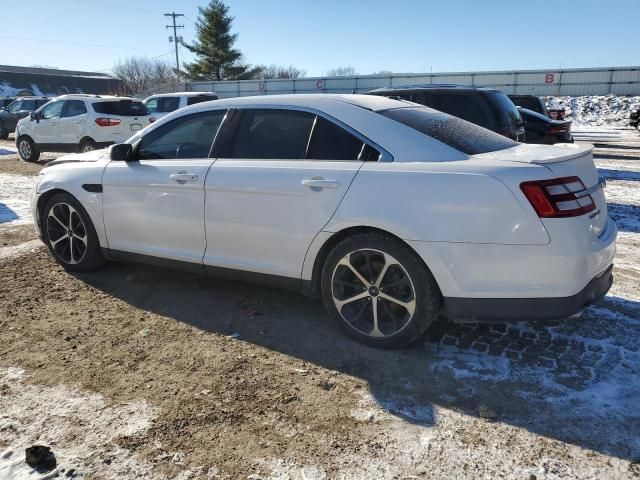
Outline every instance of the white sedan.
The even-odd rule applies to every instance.
[[[416,104],[380,97],[353,95],[287,95],[238,98],[201,103],[170,114],[111,149],[63,157],[42,170],[32,203],[39,233],[55,260],[68,270],[83,271],[98,267],[106,260],[137,260],[293,287],[323,299],[326,307],[348,333],[373,346],[396,347],[413,342],[443,313],[454,321],[490,321],[563,318],[575,315],[609,291],[617,230],[610,217],[589,145],[522,145],[462,120]]]

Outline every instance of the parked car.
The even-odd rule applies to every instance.
[[[47,151],[62,152],[86,152],[124,141],[135,133],[151,123],[151,117],[141,100],[125,97],[74,94],[61,96],[52,100],[29,116],[19,121],[16,128],[16,143],[20,157],[26,161],[37,161],[41,152]]]
[[[216,100],[218,99],[218,95],[213,92],[176,92],[178,93],[156,94],[145,99],[144,102],[151,114],[157,119],[180,108],[202,102]]]
[[[382,88],[369,92],[369,94],[385,96],[409,101],[425,105],[476,124],[519,142],[524,139],[524,125],[521,117],[515,105],[503,92],[490,88],[478,88],[456,85],[429,84],[427,85],[405,86]]]
[[[549,114],[545,103],[542,98],[537,96],[531,95],[508,95],[509,99],[518,107],[521,107],[538,113],[549,118]]]
[[[640,129],[640,109],[630,113],[630,125],[635,128]]]
[[[315,94],[242,97],[195,105],[178,110],[108,150],[65,156],[41,171],[31,204],[39,233],[54,259],[68,271],[88,271],[108,260],[136,260],[296,288],[323,299],[326,307],[345,331],[361,341],[377,347],[397,347],[416,341],[442,311],[456,321],[555,319],[575,315],[609,291],[617,228],[607,213],[607,206],[589,144],[550,146],[521,144],[461,119],[416,104],[372,96]]]
[[[6,107],[16,99],[16,97],[11,96],[9,97],[0,97],[0,109],[4,108]]]
[[[10,132],[13,132],[16,128],[18,121],[23,118],[30,115],[34,111],[49,101],[48,97],[22,97],[15,100],[7,106],[2,108],[0,111],[0,139],[7,139]]]
[[[520,113],[525,123],[525,143],[549,144],[564,143],[573,143],[573,139],[571,131],[572,122],[569,120],[554,120],[537,112],[524,108],[519,107]]]

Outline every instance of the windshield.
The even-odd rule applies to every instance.
[[[377,112],[386,117],[395,120],[437,140],[468,155],[475,155],[510,148],[518,145],[518,143],[489,130],[467,121],[426,107],[408,107]]]

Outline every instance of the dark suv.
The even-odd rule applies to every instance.
[[[0,97],[0,109],[6,107],[16,99],[15,97]]]
[[[49,99],[45,97],[19,97],[7,106],[2,108],[0,111],[0,139],[7,139],[9,134],[15,130],[18,121],[31,113],[49,101]]]
[[[480,88],[457,85],[428,84],[422,85],[393,87],[383,88],[372,91],[368,94],[390,97],[415,102],[463,119],[498,133],[514,140],[524,141],[524,123],[518,110],[511,100],[501,91],[490,88]]]

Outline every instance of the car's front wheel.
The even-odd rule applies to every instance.
[[[74,197],[64,192],[53,196],[46,204],[43,212],[42,223],[43,237],[50,252],[56,261],[69,271],[88,271],[96,268],[104,263],[95,229],[86,211]]]
[[[420,337],[436,318],[441,308],[442,297],[434,277],[418,256],[404,243],[390,236],[372,232],[355,235],[339,242],[329,254],[323,268],[321,282],[322,297],[326,307],[346,332],[357,339],[372,346],[386,348],[396,348],[408,345]]]
[[[32,140],[28,137],[19,137],[17,144],[19,156],[25,161],[30,162],[34,162],[38,160],[40,154]]]

